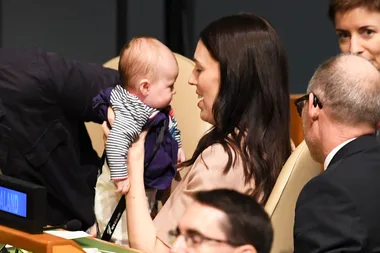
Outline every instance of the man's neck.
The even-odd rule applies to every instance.
[[[356,139],[356,137],[350,139],[345,141],[337,146],[333,149],[332,150],[327,156],[324,161],[324,170],[326,170],[336,153],[347,144],[352,141]]]
[[[322,141],[323,146],[324,160],[332,150],[343,143],[358,137],[369,134],[374,134],[376,130],[372,127],[363,124],[363,125],[351,127],[352,126],[347,126],[337,125],[333,127],[328,131],[325,133],[329,133],[323,137],[325,137]]]

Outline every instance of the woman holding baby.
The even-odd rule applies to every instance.
[[[190,159],[180,164],[180,166],[190,166],[189,171],[173,192],[155,219],[151,219],[147,206],[143,175],[144,171],[144,143],[146,132],[142,133],[139,138],[130,148],[128,161],[130,188],[126,196],[127,206],[128,235],[131,247],[146,252],[169,252],[168,231],[176,227],[178,221],[191,201],[191,196],[195,191],[222,188],[229,188],[250,195],[262,204],[266,203],[280,171],[291,152],[289,137],[289,97],[287,59],[279,38],[271,25],[263,18],[250,14],[238,14],[218,19],[207,26],[201,33],[194,55],[195,67],[189,79],[189,84],[196,86],[196,93],[202,98],[198,104],[201,119],[212,124],[212,128],[201,138],[195,151]]]

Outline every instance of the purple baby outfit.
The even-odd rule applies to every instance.
[[[145,155],[144,162],[145,166],[144,175],[144,183],[147,188],[153,188],[161,190],[167,188],[170,184],[176,173],[176,167],[178,152],[178,144],[171,134],[168,127],[170,107],[170,106],[162,110],[144,125],[143,129],[150,129],[147,135],[145,143]],[[93,98],[93,108],[99,123],[100,122],[107,121],[107,111],[110,104],[110,95],[113,87],[111,87],[101,91],[97,96]],[[153,158],[152,157],[155,146],[161,130],[165,126],[162,140]]]

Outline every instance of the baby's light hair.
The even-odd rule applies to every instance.
[[[156,39],[151,37],[134,37],[130,42],[125,45],[121,51],[120,55],[119,66],[119,72],[123,88],[135,88],[136,82],[140,79],[144,78],[153,79],[156,77],[156,67],[159,63],[160,55],[161,57],[160,51],[166,46]]]

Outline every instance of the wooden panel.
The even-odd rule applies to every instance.
[[[68,252],[72,253],[81,252],[85,252],[82,250],[77,250],[79,249],[75,246],[71,245],[56,245],[52,247],[52,251],[50,252],[55,253],[68,253]]]
[[[51,235],[52,234],[31,234],[14,229],[3,226],[0,225],[0,243],[10,244],[17,248],[21,248],[36,253],[54,253],[53,247],[56,246],[61,245],[60,250],[66,249],[66,252],[70,252],[74,253],[79,252],[84,252],[76,243],[71,240],[69,240]]]
[[[113,252],[140,253],[140,251],[119,245],[104,241],[94,238],[90,237],[80,238],[76,240],[83,242],[82,243],[71,240],[66,239],[49,234],[45,233],[41,234],[31,234],[27,233],[11,228],[0,225],[0,244],[8,244],[13,246],[17,248],[21,248],[35,253],[62,253],[66,252],[75,253],[80,253],[85,251],[81,248],[83,247],[87,248],[87,247],[103,249],[110,248],[111,246]]]
[[[302,120],[300,116],[299,117],[295,104],[294,106],[294,101],[298,98],[304,95],[305,94],[291,94],[290,99],[290,132],[291,138],[297,147],[303,140],[304,138],[302,127]]]

